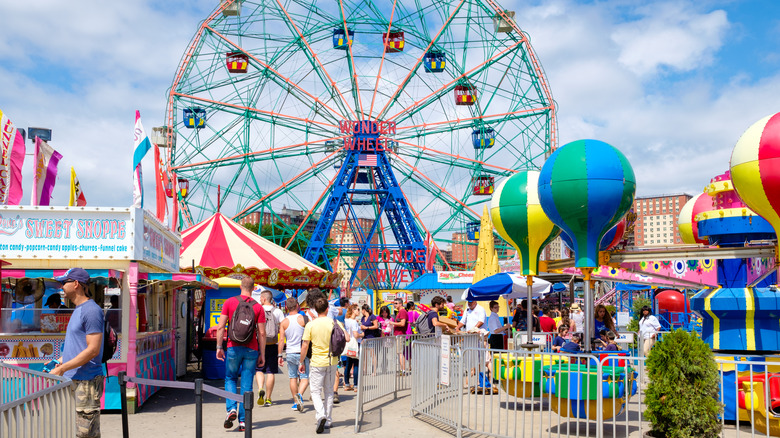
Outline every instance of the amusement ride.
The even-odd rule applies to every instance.
[[[304,257],[330,270],[332,260],[349,260],[350,284],[358,280],[362,286],[389,288],[431,270],[432,257],[407,256],[452,240],[454,232],[475,244],[482,204],[490,200],[496,181],[521,169],[537,169],[556,146],[555,105],[543,71],[526,34],[513,19],[514,15],[491,0],[378,2],[374,1],[319,2],[226,0],[202,23],[184,54],[169,93],[166,125],[161,129],[168,147],[166,167],[170,180],[188,185],[186,197],[175,194],[176,218],[181,213],[180,228],[187,228],[218,210],[235,212],[234,221],[258,212],[263,224],[274,224],[273,237],[307,248]],[[406,256],[378,259],[372,251],[385,250]],[[288,210],[302,211],[298,221],[284,221]]]

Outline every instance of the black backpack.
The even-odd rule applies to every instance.
[[[330,357],[336,357],[341,356],[345,349],[347,343],[345,330],[340,326],[335,319],[333,322],[333,329],[331,334],[330,343]]]
[[[433,327],[432,321],[430,319],[430,314],[436,311],[428,311],[430,312],[421,313],[415,321],[414,326],[417,330],[418,334],[422,335],[426,335],[430,334],[434,332]]]
[[[249,341],[255,336],[256,324],[254,308],[255,300],[248,296],[246,300],[238,298],[238,304],[229,322],[228,329],[228,337],[232,342],[239,343],[245,343]]]
[[[312,357],[313,348],[310,342],[309,348],[308,348],[306,357],[309,359],[313,358]],[[304,319],[304,326],[309,323],[309,317],[305,313],[302,315]]]
[[[118,337],[116,331],[111,326],[105,312],[104,314],[104,321],[103,344],[103,353],[101,362],[105,363],[112,358],[115,353],[117,349],[118,343]]]

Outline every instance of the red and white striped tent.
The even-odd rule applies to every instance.
[[[330,288],[338,287],[341,275],[330,273],[308,261],[294,252],[285,249],[237,224],[219,212],[206,220],[182,232],[182,245],[180,263],[183,271],[192,272],[193,265],[196,272],[211,278],[217,278],[240,275],[247,275],[253,278],[257,284],[278,288],[307,288],[311,287]]]

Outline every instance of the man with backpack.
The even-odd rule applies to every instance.
[[[439,321],[439,312],[445,308],[446,301],[440,296],[434,296],[431,301],[431,310],[426,313],[422,313],[415,322],[415,327],[420,335],[426,335],[435,333],[437,327],[445,332],[450,333],[452,332],[448,325]]]
[[[81,268],[71,268],[62,276],[54,278],[61,284],[66,298],[76,306],[68,323],[63,349],[63,354],[56,365],[49,373],[69,378],[73,381],[75,398],[77,437],[100,437],[100,400],[103,394],[104,379],[101,361],[103,354],[104,313],[100,306],[87,295],[87,287],[90,277],[89,273]]]
[[[264,309],[266,337],[265,354],[266,360],[263,366],[258,366],[255,374],[259,390],[257,402],[258,405],[268,407],[272,406],[272,394],[275,383],[275,374],[279,374],[278,356],[277,358],[279,328],[285,317],[282,311],[274,306],[273,294],[267,290],[263,290],[260,295],[260,303]]]
[[[316,413],[316,433],[321,434],[326,427],[330,427],[332,420],[331,414],[333,405],[333,387],[336,374],[336,365],[349,337],[343,326],[328,315],[328,301],[323,297],[319,297],[314,302],[314,307],[319,317],[306,324],[303,335],[300,356],[306,357],[308,350],[312,348],[312,354],[309,372],[310,388],[313,403]],[[302,361],[299,366],[299,372],[305,372],[305,365]],[[322,392],[324,396],[324,402],[319,396]]]
[[[265,314],[261,305],[251,297],[254,283],[251,277],[244,277],[241,281],[239,296],[231,297],[224,302],[217,329],[217,345],[216,358],[223,361],[227,358],[226,364],[225,391],[236,393],[237,381],[240,375],[240,394],[253,390],[253,378],[256,367],[264,364],[266,360],[265,351],[266,336],[265,323]],[[237,401],[227,399],[226,404],[227,415],[223,425],[226,429],[231,428],[237,417],[239,422],[238,431],[245,431],[245,412],[243,403],[238,403],[238,412],[236,409]],[[228,331],[227,354],[223,351],[222,346],[226,325],[228,325]]]

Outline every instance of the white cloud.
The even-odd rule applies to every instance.
[[[735,42],[726,38],[726,32],[734,27],[748,31],[744,23],[731,23],[723,10],[703,10],[694,2],[652,2],[634,9],[631,2],[600,2],[581,4],[571,0],[550,0],[530,8],[515,1],[518,24],[531,35],[532,44],[547,74],[551,89],[558,106],[559,144],[583,138],[601,139],[621,149],[631,162],[638,179],[637,192],[642,195],[685,192],[698,193],[712,177],[728,169],[731,150],[742,132],[755,121],[778,110],[776,103],[780,98],[780,75],[757,80],[745,74],[743,66],[735,66],[727,59],[720,59],[720,49]],[[725,84],[717,82],[716,77],[734,71]]]
[[[616,25],[611,37],[620,49],[619,62],[631,71],[641,76],[651,75],[665,67],[680,71],[689,71],[712,63],[712,54],[721,47],[729,25],[725,11],[718,10],[707,13],[698,13],[690,10],[685,3],[675,3],[648,4],[637,11],[643,18]]]

